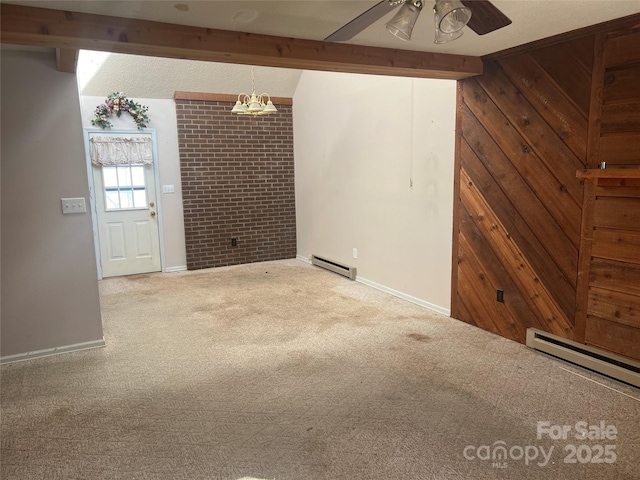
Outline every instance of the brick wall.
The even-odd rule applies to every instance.
[[[214,100],[193,100],[194,95],[177,95],[176,103],[185,227],[187,266],[189,270],[296,257],[296,240],[292,106],[275,103],[279,113],[262,117],[245,117],[229,113],[234,102]],[[232,246],[232,238],[237,238],[237,246]]]

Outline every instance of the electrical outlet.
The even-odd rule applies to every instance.
[[[496,294],[496,298],[497,302],[505,303],[504,302],[504,293],[502,289],[497,289]]]
[[[85,198],[81,197],[76,198],[61,198],[62,210],[62,214],[69,214],[86,213],[86,207]]]
[[[353,250],[352,254],[354,259],[357,259],[358,257],[358,252],[357,248],[353,248]]]
[[[237,245],[237,238],[233,237],[232,239],[231,237],[231,245],[234,247],[238,246]]]

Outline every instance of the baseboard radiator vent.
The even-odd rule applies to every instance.
[[[354,267],[339,263],[335,261],[322,257],[315,255],[311,255],[311,264],[328,270],[346,277],[354,281],[356,277],[356,268]]]
[[[640,363],[633,360],[610,353],[600,349],[585,345],[551,334],[532,328],[527,328],[526,346],[583,367],[640,388]]]

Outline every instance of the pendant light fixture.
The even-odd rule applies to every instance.
[[[269,94],[265,93],[258,95],[255,92],[255,85],[254,68],[251,66],[252,88],[252,93],[249,95],[244,93],[238,94],[238,99],[231,112],[240,115],[251,115],[255,116],[272,114],[278,111],[271,101]]]

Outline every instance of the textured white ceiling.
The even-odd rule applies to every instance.
[[[106,95],[115,91],[124,91],[129,97],[148,98],[173,98],[175,91],[238,94],[242,92],[251,93],[251,66],[208,62],[118,54],[109,54],[100,52],[80,51],[77,71],[80,95]],[[293,97],[301,74],[300,70],[263,67],[254,67],[256,88],[256,93],[267,93],[272,96]]]
[[[134,0],[124,1],[112,0],[74,1],[62,0],[11,0],[4,2],[18,4],[151,20],[179,24],[273,35],[321,40],[361,13],[376,4],[377,0],[354,0],[344,1],[322,0],[273,1],[267,0],[174,1]],[[464,36],[450,44],[438,45],[433,44],[434,31],[431,2],[427,1],[415,28],[411,43],[402,42],[385,31],[384,26],[393,12],[364,31],[348,43],[412,50],[472,55],[480,56],[568,31],[640,12],[640,0],[492,0],[513,22],[510,26],[480,37],[466,27]]]

